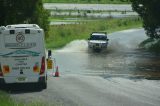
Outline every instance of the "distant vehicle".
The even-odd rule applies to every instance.
[[[44,41],[44,31],[38,25],[34,24],[19,24],[15,25],[9,25],[5,27],[0,27],[0,83],[2,84],[21,83],[37,83],[38,87],[44,89],[48,88],[47,87],[47,81],[46,62],[45,48]]]
[[[88,45],[89,49],[91,49],[95,51],[100,51],[104,49],[107,49],[108,44],[108,40],[109,40],[107,37],[107,33],[103,32],[93,32],[88,39]]]

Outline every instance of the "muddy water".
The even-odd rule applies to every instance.
[[[110,77],[121,77],[134,78],[138,78],[157,79],[160,75],[160,55],[153,54],[138,48],[138,44],[147,38],[143,29],[135,29],[131,30],[128,30],[110,34],[108,35],[109,41],[109,45],[107,51],[103,51],[99,53],[95,53],[91,51],[89,51],[87,46],[87,41],[85,40],[77,40],[72,42],[67,45],[63,49],[57,50],[53,52],[53,55],[56,60],[56,65],[60,66],[59,67],[59,71],[63,74],[77,74],[95,76],[101,76],[105,78]]]

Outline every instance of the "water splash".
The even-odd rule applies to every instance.
[[[139,48],[139,44],[144,40],[147,38],[145,34],[146,33],[142,34],[141,32],[145,32],[144,31],[143,29],[129,29],[131,30],[118,31],[120,32],[113,33],[108,35],[108,36],[110,40],[108,48],[109,50],[120,51],[126,51],[135,49]],[[138,34],[135,34],[135,30],[136,32]],[[139,34],[140,32],[141,34]]]
[[[118,52],[119,51],[126,51],[130,50],[137,49],[139,44],[146,38],[146,35],[145,34],[141,35],[139,33],[143,31],[144,33],[143,29],[130,29],[132,30],[127,30],[121,31],[114,33],[108,35],[109,40],[108,49],[107,47],[107,52],[114,51]],[[63,48],[55,51],[60,52],[88,52],[88,45],[87,40],[77,40],[73,41],[68,44]],[[135,30],[137,34],[133,34],[135,33]]]
[[[88,48],[88,44],[86,40],[75,40],[73,41],[68,44],[63,48],[59,50],[56,51],[58,52],[86,52]]]

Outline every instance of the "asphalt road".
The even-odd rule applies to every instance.
[[[109,70],[104,75],[101,68],[104,65],[98,64],[100,65],[89,64],[90,62],[94,62],[95,60],[100,61],[96,59],[89,61],[87,59],[88,65],[85,61],[83,55],[79,55],[79,57],[74,57],[74,59],[78,59],[77,61],[72,61],[73,59],[69,60],[65,55],[71,55],[74,50],[80,49],[76,47],[69,45],[63,49],[55,51],[56,52],[55,56],[57,60],[57,63],[60,67],[59,72],[60,70],[60,77],[53,77],[51,72],[49,72],[48,84],[48,88],[44,90],[38,90],[34,89],[29,85],[22,86],[18,85],[14,88],[15,90],[10,91],[11,97],[17,101],[22,101],[26,103],[26,104],[32,102],[38,101],[46,103],[46,105],[52,105],[54,104],[62,106],[159,106],[160,102],[160,80],[148,80],[144,78],[134,78],[124,77],[120,75],[124,72],[123,75],[126,75],[125,72],[127,72],[127,75],[136,75],[132,72],[128,71],[132,68],[126,68],[126,67],[122,70],[114,71],[115,67],[121,69],[126,63],[124,64],[121,63],[121,58],[129,65],[133,61],[127,61],[126,59],[130,59],[134,60],[134,57],[130,58],[125,54],[124,56],[120,55],[117,58],[115,54],[112,61],[110,57],[102,58],[104,57],[98,59],[110,60],[112,64],[108,65],[114,67],[111,72],[114,74],[119,74],[120,76],[108,76]],[[134,37],[129,37],[124,40],[122,36],[135,36],[135,38],[139,35],[145,35],[143,29],[137,29],[135,30],[131,30],[123,31],[115,33],[109,35],[110,37],[110,42],[115,40],[119,40],[121,42],[111,43],[111,45],[115,44],[119,46],[114,47],[117,51],[115,52],[129,50],[136,47],[138,45],[132,45],[138,43],[142,41],[147,37],[143,36],[137,39],[133,39]],[[80,44],[81,50],[74,52],[74,54],[78,53],[87,54],[85,45]],[[122,49],[122,44],[125,44],[127,49]],[[61,54],[61,56],[59,57],[57,53]],[[125,52],[118,52],[120,53],[127,53]],[[65,57],[60,58],[63,55]],[[74,64],[70,65],[71,61],[72,63]],[[109,61],[105,63],[108,64]],[[87,72],[84,70],[89,70]],[[94,75],[92,75],[93,73],[94,71]],[[128,57],[124,58],[121,57]]]
[[[54,104],[62,106],[159,106],[160,100],[160,81],[144,80],[133,80],[122,78],[110,78],[104,79],[100,77],[92,76],[67,75],[66,76],[62,76],[58,78],[49,78],[48,83],[48,88],[45,90],[40,91],[32,90],[28,91],[27,89],[25,90],[20,90],[12,92],[11,97],[19,101],[24,101],[26,104],[32,102],[43,102],[47,104],[45,105],[52,105]]]

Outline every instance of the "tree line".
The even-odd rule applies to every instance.
[[[42,0],[0,0],[0,26],[5,26],[9,24],[21,24],[25,23],[32,24],[37,24],[42,28],[44,29],[46,36],[48,36],[49,24],[48,18],[49,16],[49,12],[43,8],[43,5]]]

